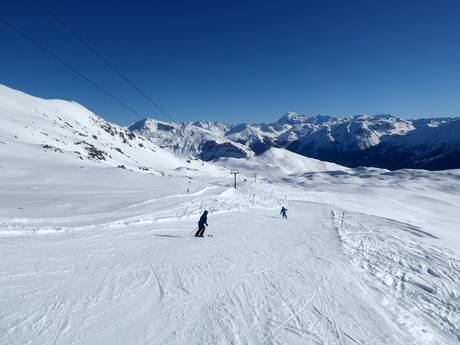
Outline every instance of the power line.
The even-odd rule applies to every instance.
[[[145,117],[127,104],[116,97],[108,91],[99,85],[84,74],[71,65],[67,63],[49,50],[44,46],[20,30],[15,26],[0,16],[0,21],[4,23],[8,27],[26,40],[45,52],[48,55],[72,71],[80,77],[85,80],[99,90],[105,94],[113,100],[127,109],[142,119],[146,118]]]
[[[145,92],[143,91],[123,73],[117,68],[106,58],[96,51],[96,49],[90,44],[78,33],[69,26],[64,20],[59,17],[49,8],[45,2],[40,0],[35,1],[54,19],[69,31],[72,35],[76,37],[79,42],[85,46],[98,58],[114,72],[133,88],[164,115],[174,122],[176,122],[172,116],[167,112]]]

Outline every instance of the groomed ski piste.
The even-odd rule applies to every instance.
[[[77,104],[61,101],[44,101],[1,86],[0,171],[0,344],[209,344],[460,344],[460,170],[433,172],[418,170],[389,171],[370,168],[351,169],[302,157],[281,149],[275,149],[254,158],[221,160],[215,164],[181,159],[139,137],[127,139],[124,129],[107,124]],[[204,209],[209,211],[207,233],[214,237],[193,238],[198,219]],[[239,169],[237,190],[233,188],[230,169]],[[288,220],[281,219],[279,211],[284,204],[288,210]],[[86,151],[74,149],[83,140]]]

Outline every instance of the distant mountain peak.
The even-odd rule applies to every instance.
[[[306,117],[305,115],[302,115],[295,112],[286,112],[277,122],[280,124],[292,124],[301,123],[305,121]]]

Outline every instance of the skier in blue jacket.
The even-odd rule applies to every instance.
[[[195,237],[204,237],[204,232],[206,228],[206,226],[208,226],[207,220],[207,216],[208,212],[206,209],[201,216],[198,223],[198,229],[195,235]]]
[[[287,210],[283,205],[280,212],[280,213],[282,216],[282,217],[287,219]]]

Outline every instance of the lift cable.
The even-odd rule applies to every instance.
[[[94,87],[131,112],[140,118],[145,119],[143,115],[121,100],[105,89],[92,80],[83,73],[76,68],[69,64],[59,57],[52,52],[43,45],[38,42],[20,30],[15,26],[0,16],[0,21],[23,38],[43,51],[48,55],[57,61],[61,64],[69,69],[77,75],[89,83]]]
[[[52,18],[59,23],[68,31],[82,44],[88,48],[92,53],[115,73],[147,100],[151,104],[156,108],[164,115],[172,121],[176,122],[172,116],[166,111],[145,92],[141,89],[133,82],[123,73],[117,68],[106,58],[102,55],[87,41],[78,33],[73,29],[61,18],[54,13],[44,1],[40,0],[35,0],[48,14]]]

